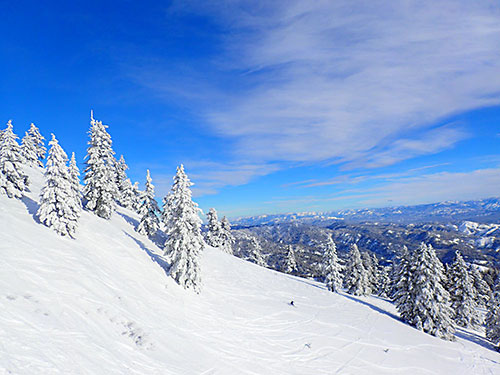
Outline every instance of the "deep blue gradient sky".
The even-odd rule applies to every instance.
[[[0,113],[5,124],[11,118],[16,132],[21,136],[34,121],[47,139],[53,131],[67,152],[76,152],[81,168],[85,154],[90,108],[109,128],[117,155],[124,154],[132,180],[142,183],[149,167],[160,198],[168,192],[176,165],[182,162],[194,183],[195,199],[205,211],[212,206],[228,216],[299,211],[325,211],[333,209],[422,203],[446,200],[473,199],[500,195],[500,4],[496,1],[410,1],[400,5],[382,1],[286,1],[266,2],[237,0],[208,2],[187,0],[183,1],[61,2],[19,1],[2,4],[0,79]]]

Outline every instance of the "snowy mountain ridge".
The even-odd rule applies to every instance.
[[[500,236],[500,224],[485,224],[469,221],[465,221],[459,226],[459,230],[464,233],[471,235],[484,236]]]
[[[401,223],[438,222],[459,222],[465,220],[469,220],[485,222],[500,220],[500,197],[469,201],[449,201],[427,204],[365,209],[346,209],[337,211],[292,213],[252,216],[236,218],[233,223],[241,226],[264,225],[284,223],[294,221],[310,224],[327,225],[339,220],[358,222],[367,221],[396,222]]]
[[[0,195],[1,255],[0,276],[0,373],[11,374],[351,374],[494,374],[500,372],[500,357],[478,332],[458,329],[456,342],[447,342],[420,332],[399,320],[392,304],[375,297],[356,297],[328,292],[323,284],[271,271],[209,247],[204,250],[202,260],[202,292],[198,295],[177,285],[166,273],[168,266],[156,244],[134,230],[138,217],[131,211],[120,207],[108,221],[83,211],[74,240],[63,237],[37,222],[38,197],[43,179],[39,169],[29,169],[32,190],[19,200]]]

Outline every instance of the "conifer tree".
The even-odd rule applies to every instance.
[[[67,155],[61,147],[52,133],[52,139],[49,143],[50,147],[45,174],[45,183],[40,194],[40,206],[37,212],[40,222],[52,229],[57,233],[63,236],[67,235],[74,237],[80,213],[80,208],[77,197],[75,195],[70,174],[67,165]]]
[[[325,246],[325,250],[323,256],[323,271],[324,281],[328,290],[332,292],[339,292],[342,285],[341,268],[338,258],[337,253],[336,246],[331,236],[328,236]]]
[[[451,317],[452,311],[449,305],[449,294],[444,288],[443,283],[445,279],[444,272],[444,268],[431,245],[427,245],[423,243],[416,250],[412,256],[411,269],[411,289],[409,290],[411,307],[406,321],[418,329],[435,336],[447,340],[454,340],[454,329]]]
[[[356,244],[353,244],[348,255],[348,258],[345,269],[344,281],[344,285],[348,293],[359,296],[365,296],[371,294],[370,284],[367,272],[363,265],[360,252]]]
[[[255,237],[251,237],[250,244],[249,253],[249,257],[248,259],[252,262],[260,266],[265,267],[266,263],[262,255],[262,248],[261,246]]]
[[[495,286],[490,299],[487,306],[487,312],[485,320],[486,333],[486,337],[496,346],[499,351],[500,349],[500,277]]]
[[[365,251],[361,255],[363,265],[366,271],[369,284],[369,287],[372,293],[378,289],[377,280],[377,276],[378,260],[376,257],[372,257],[369,252]]]
[[[227,218],[224,216],[221,221],[220,224],[221,231],[220,232],[220,243],[219,248],[225,252],[231,254],[233,254],[233,246],[235,242],[234,236],[232,235],[231,230],[231,226]]]
[[[38,158],[37,151],[32,139],[28,133],[29,132],[25,132],[25,136],[22,138],[21,147],[21,151],[23,158],[25,164],[31,167],[36,167],[38,166],[43,167],[43,165]]]
[[[98,216],[106,219],[110,218],[115,208],[115,201],[118,196],[118,190],[116,184],[116,172],[114,164],[114,152],[112,148],[112,143],[110,135],[106,130],[107,126],[91,117],[91,127],[89,133],[90,137],[89,146],[87,150],[85,176],[84,178],[85,184],[83,192],[86,200],[86,208],[94,212]]]
[[[222,229],[221,224],[218,219],[217,213],[215,209],[211,208],[207,214],[207,227],[206,238],[206,243],[210,246],[217,248],[221,246],[222,239],[221,237],[222,233]]]
[[[477,310],[476,299],[476,292],[473,286],[473,281],[468,271],[467,266],[460,253],[457,250],[455,260],[450,268],[449,279],[449,290],[454,321],[460,326],[468,328],[470,327],[475,328],[481,325],[481,320]]]
[[[385,298],[389,297],[391,293],[391,289],[390,287],[391,283],[389,275],[389,267],[379,266],[379,268],[377,274],[377,293],[380,297],[384,297]]]
[[[498,279],[500,276],[500,271],[493,267],[489,267],[483,272],[481,272],[483,279],[488,285],[491,291],[495,290],[496,283]]]
[[[139,182],[135,181],[132,187],[132,189],[134,196],[134,200],[133,209],[137,212],[139,212],[140,206],[142,205],[142,201],[143,193],[139,188]]]
[[[129,168],[125,161],[123,154],[118,161],[114,160],[115,169],[116,177],[116,182],[118,189],[118,202],[122,207],[130,209],[134,209],[135,199],[135,194],[133,186],[130,180],[127,176],[126,172]]]
[[[73,193],[75,197],[75,201],[81,212],[82,206],[82,201],[81,203],[82,195],[80,185],[80,172],[78,167],[76,163],[75,153],[73,151],[69,164],[69,174]]]
[[[28,133],[32,139],[35,146],[37,155],[39,160],[39,166],[43,166],[42,160],[45,160],[46,150],[44,143],[45,138],[40,134],[39,129],[33,124],[35,123],[31,123],[30,126]]]
[[[292,245],[288,245],[287,248],[287,252],[283,269],[284,272],[288,274],[292,274],[298,271],[295,254],[294,250]]]
[[[122,181],[121,186],[120,201],[120,205],[123,207],[131,210],[135,210],[136,204],[137,206],[136,197],[133,186],[129,178],[125,179],[127,180]]]
[[[116,181],[118,186],[120,185],[122,181],[126,180],[128,178],[126,172],[129,168],[125,161],[124,156],[120,154],[120,158],[118,160],[114,159],[114,164],[116,172]]]
[[[481,273],[478,268],[471,264],[469,268],[469,273],[472,279],[474,288],[476,292],[476,301],[477,305],[485,308],[487,304],[491,295],[491,290],[488,284],[484,280]]]
[[[185,173],[182,163],[178,168],[171,191],[164,199],[164,208],[162,219],[166,228],[167,239],[165,243],[165,255],[167,255],[171,265],[169,273],[179,284],[185,288],[190,288],[199,293],[201,286],[201,279],[199,261],[200,256],[204,245],[204,241],[201,234],[201,218],[198,216],[201,211],[196,203],[192,202],[192,194],[190,188],[193,185]]]
[[[399,312],[401,319],[406,322],[410,320],[412,311],[413,303],[410,292],[413,288],[412,284],[413,280],[411,271],[412,263],[412,258],[406,246],[404,246],[398,258],[398,263],[394,269],[393,278],[393,300]]]
[[[147,236],[151,237],[155,235],[159,228],[159,218],[160,210],[157,203],[155,199],[154,186],[151,179],[149,170],[147,170],[146,183],[146,187],[145,191],[143,195],[143,200],[138,212],[141,217],[140,222],[136,228],[137,232]]]
[[[22,167],[23,156],[22,155],[21,149],[16,140],[18,137],[14,134],[11,120],[9,120],[6,129],[0,133],[0,193],[6,194],[10,198],[14,197],[18,198],[22,197],[24,191],[28,190],[29,182],[28,176],[23,172]]]

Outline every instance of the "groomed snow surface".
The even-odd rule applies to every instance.
[[[180,288],[166,273],[161,248],[133,230],[138,218],[131,212],[122,208],[108,221],[87,212],[82,213],[76,240],[62,237],[34,220],[42,177],[41,172],[30,170],[32,192],[20,201],[0,195],[0,373],[9,374],[327,374],[500,374],[500,354],[494,351],[479,332],[459,330],[457,342],[447,342],[422,333],[400,322],[391,303],[372,297],[362,298],[330,293],[321,284],[267,270],[211,248],[204,250],[202,265],[203,290],[200,296]]]

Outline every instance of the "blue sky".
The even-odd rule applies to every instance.
[[[4,4],[1,36],[0,112],[5,122],[12,118],[16,133],[23,134],[31,121],[35,122],[47,139],[52,131],[68,153],[75,151],[82,167],[91,107],[97,118],[108,124],[117,154],[123,154],[130,167],[129,177],[142,183],[149,167],[160,198],[168,192],[176,165],[182,162],[194,183],[195,199],[206,212],[210,206],[231,217],[256,214],[426,203],[435,201],[473,199],[500,195],[500,3],[496,1],[294,1],[183,1],[61,2],[18,1]]]

